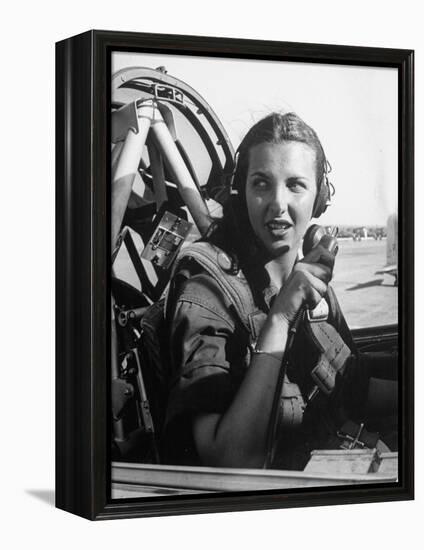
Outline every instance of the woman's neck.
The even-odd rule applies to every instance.
[[[265,264],[265,268],[267,271],[270,278],[271,283],[279,290],[281,288],[291,272],[295,263],[297,256],[289,252],[277,258],[271,260]]]

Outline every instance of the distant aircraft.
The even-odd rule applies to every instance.
[[[398,217],[397,213],[393,213],[388,217],[387,224],[387,232],[386,255],[386,265],[380,270],[376,271],[376,274],[388,274],[394,276],[394,285],[398,286]]]

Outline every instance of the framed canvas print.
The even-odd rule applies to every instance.
[[[401,50],[98,31],[91,31],[57,43],[57,88],[56,183],[57,211],[56,506],[89,519],[100,519],[412,499],[413,490],[413,51]]]

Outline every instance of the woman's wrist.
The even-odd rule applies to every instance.
[[[279,352],[272,352],[263,350],[255,346],[252,351],[253,356],[265,357],[270,358],[278,362],[279,363],[281,363],[283,357],[283,353]]]
[[[269,354],[278,359],[281,360],[284,354],[290,325],[289,321],[282,315],[278,313],[270,313],[262,329],[256,344],[256,350]]]
[[[289,330],[292,322],[289,315],[282,311],[272,311],[272,308],[269,314],[268,318],[271,322],[277,324],[280,328],[284,330],[285,329]]]
[[[268,326],[271,331],[276,331],[280,335],[289,332],[291,324],[291,322],[287,315],[283,312],[279,311],[272,311],[272,308],[268,315],[266,322],[264,326]]]

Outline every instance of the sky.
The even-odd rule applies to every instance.
[[[320,219],[321,224],[352,225],[385,225],[389,215],[397,210],[398,166],[398,118],[397,69],[288,62],[227,59],[175,55],[113,52],[112,61],[112,73],[127,67],[166,67],[168,74],[180,79],[196,90],[214,110],[225,128],[235,149],[253,123],[272,111],[294,111],[317,132],[332,168],[329,178],[337,190],[332,204]]]

